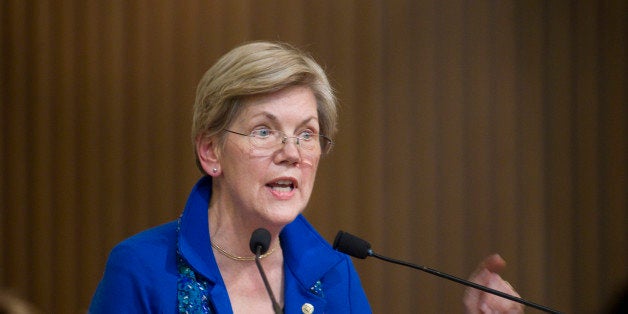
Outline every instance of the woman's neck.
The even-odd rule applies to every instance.
[[[244,219],[234,214],[234,211],[226,210],[214,204],[209,208],[208,217],[208,222],[211,242],[215,252],[217,250],[227,257],[251,257],[255,255],[251,250],[249,245],[252,233],[256,228],[265,227],[262,223],[255,223],[253,219]],[[271,228],[267,228],[271,235],[271,239],[268,250],[273,253],[268,255],[269,258],[278,249],[279,245],[279,232]]]

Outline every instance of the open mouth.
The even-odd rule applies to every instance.
[[[282,179],[267,184],[266,186],[268,186],[272,190],[276,192],[283,193],[287,193],[293,191],[296,187],[296,185],[294,181],[286,179]]]

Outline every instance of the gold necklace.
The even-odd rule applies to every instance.
[[[237,261],[253,261],[255,260],[255,256],[238,256],[230,253],[212,241],[209,242],[211,242],[211,246],[215,249],[220,253],[230,259]],[[260,259],[262,259],[272,254],[275,250],[280,244],[278,238],[277,244],[272,248],[264,254],[260,255]]]

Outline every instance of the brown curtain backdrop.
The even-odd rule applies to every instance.
[[[327,69],[341,101],[340,129],[332,155],[322,161],[314,196],[305,214],[330,242],[339,228],[368,238],[377,252],[466,278],[484,256],[497,251],[510,262],[504,275],[525,298],[571,313],[599,313],[628,282],[627,180],[628,148],[628,1],[462,1],[205,1],[46,1],[0,0],[0,246],[0,287],[14,291],[48,313],[84,313],[103,271],[108,252],[117,242],[144,229],[173,220],[180,214],[189,190],[198,178],[189,137],[195,86],[205,70],[221,55],[241,42],[260,39],[286,41],[311,52]],[[461,313],[462,286],[425,274],[370,259],[355,261],[375,313]]]

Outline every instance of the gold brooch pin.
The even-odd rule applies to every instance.
[[[305,314],[309,314],[314,313],[314,307],[313,305],[309,303],[306,303],[302,305],[302,312]]]

